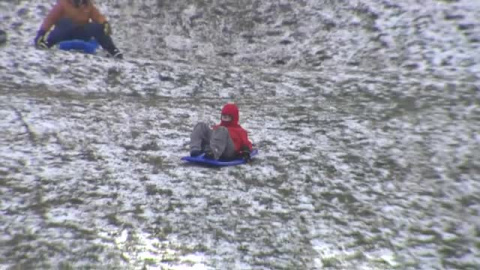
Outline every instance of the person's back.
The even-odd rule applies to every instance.
[[[91,1],[71,0],[58,0],[56,5],[53,8],[42,24],[41,29],[47,31],[59,20],[64,18],[72,20],[74,24],[79,25],[84,25],[90,22],[91,19],[94,22],[102,24],[106,22],[106,18],[101,14]]]
[[[44,20],[40,28],[34,41],[37,48],[47,49],[62,41],[79,39],[77,40],[89,41],[93,38],[112,56],[116,58],[123,58],[122,54],[114,44],[111,38],[112,30],[108,21],[93,4],[90,0],[58,0],[54,7],[53,7]]]

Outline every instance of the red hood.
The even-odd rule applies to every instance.
[[[234,127],[238,126],[239,116],[239,111],[237,106],[233,103],[229,103],[225,105],[224,106],[221,112],[221,114],[231,115],[230,116],[232,117],[232,121],[227,122],[223,121],[221,121],[220,126],[230,127]]]

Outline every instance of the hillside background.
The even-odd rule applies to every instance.
[[[0,47],[0,269],[480,269],[480,23],[480,1],[464,0],[377,0],[333,1],[329,0],[265,1],[255,0],[95,1],[112,24],[115,41],[126,57],[120,62],[107,57],[101,49],[95,56],[55,49],[46,51],[33,48],[35,33],[55,1],[30,1],[4,0],[0,2],[0,28],[8,33],[8,42]],[[189,133],[197,121],[218,122],[221,107],[227,102],[236,102],[240,108],[240,122],[261,152],[251,165],[223,168],[205,168],[183,163],[180,158],[188,153]]]

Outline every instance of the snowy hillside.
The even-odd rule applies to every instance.
[[[122,62],[107,58],[102,51],[95,55],[33,48],[33,38],[54,1],[29,1],[9,0],[0,2],[0,28],[8,33],[8,42],[0,48],[0,269],[421,269],[480,269],[480,24],[480,1],[464,0],[379,0],[333,1],[329,0],[265,1],[255,0],[97,1],[99,9],[111,19],[114,39],[126,57]],[[240,106],[240,122],[261,152],[252,164],[218,169],[191,166],[179,160],[188,153],[189,132],[198,121],[217,123],[222,105],[232,100]]]

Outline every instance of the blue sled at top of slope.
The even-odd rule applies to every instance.
[[[86,41],[80,40],[69,40],[67,41],[63,41],[58,43],[58,47],[59,49],[68,51],[70,50],[81,51],[85,53],[94,54],[99,45],[97,41],[95,40]]]

